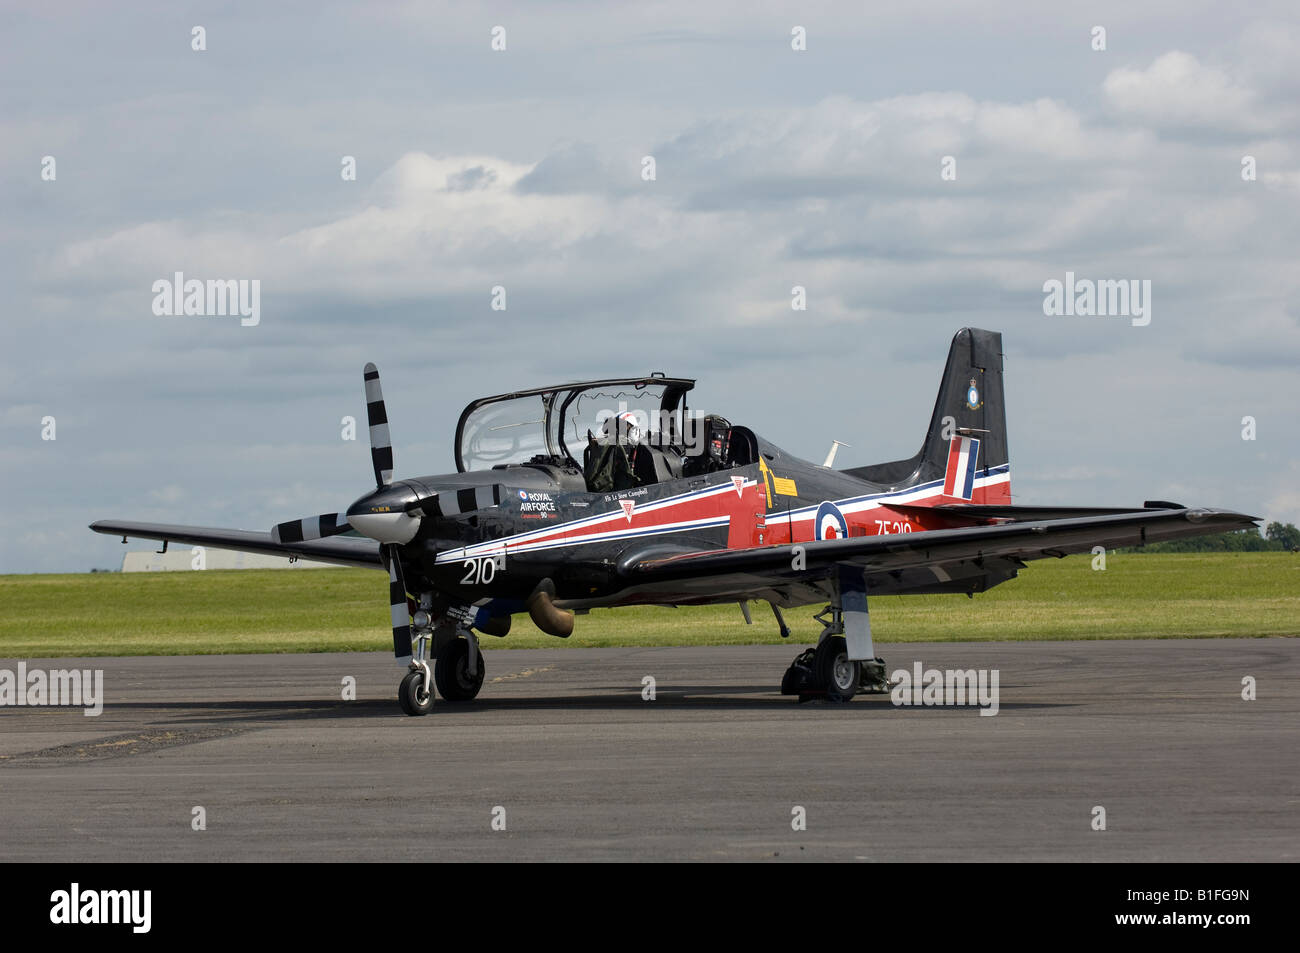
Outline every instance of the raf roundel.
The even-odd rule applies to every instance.
[[[523,490],[519,490],[518,495],[520,499],[525,501],[529,498],[527,492]]]
[[[815,539],[819,541],[844,538],[848,536],[848,527],[844,516],[835,504],[828,501],[821,503],[817,511],[814,524],[815,528]]]

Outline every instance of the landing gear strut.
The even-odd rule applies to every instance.
[[[399,685],[398,698],[400,706],[407,715],[417,716],[426,714],[432,709],[434,698],[434,676],[427,659],[434,631],[432,610],[433,596],[432,592],[423,592],[419,598],[419,608],[411,617],[411,628],[414,635],[414,647],[408,671]]]

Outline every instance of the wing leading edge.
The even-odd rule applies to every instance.
[[[301,558],[355,567],[384,569],[384,565],[380,557],[378,544],[371,540],[341,536],[290,543],[275,542],[270,533],[216,528],[104,520],[90,524],[90,530],[108,535],[190,544],[245,552]]]

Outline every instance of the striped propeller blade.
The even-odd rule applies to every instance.
[[[399,665],[406,666],[412,661],[412,644],[411,623],[404,575],[399,555],[399,546],[395,544],[384,545],[383,550],[390,577],[390,612],[395,656]]]
[[[372,461],[377,487],[387,486],[391,481],[394,467],[393,455],[386,411],[377,367],[372,363],[366,363],[364,370],[365,391]]]
[[[277,543],[293,543],[323,538],[346,532],[351,528],[345,513],[337,513],[310,517],[278,524],[271,531],[273,541]]]

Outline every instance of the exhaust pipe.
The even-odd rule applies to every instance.
[[[541,581],[526,601],[526,606],[532,621],[542,632],[565,639],[572,633],[574,626],[574,613],[556,608],[553,602],[555,588],[551,579],[547,578]]]

